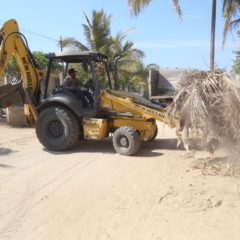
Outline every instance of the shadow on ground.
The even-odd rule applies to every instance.
[[[1,168],[4,169],[8,169],[17,168],[15,167],[10,165],[4,164],[0,164],[0,170]]]
[[[68,154],[79,152],[99,153],[108,154],[116,154],[116,153],[113,146],[111,138],[105,138],[107,139],[99,140],[82,140],[78,141],[78,142],[74,148],[68,151],[59,152],[55,151],[50,151],[45,148],[44,150],[49,153],[57,155]],[[141,157],[155,157],[163,155],[163,153],[157,152],[153,152],[156,150],[184,150],[184,148],[180,146],[181,147],[177,148],[177,140],[173,138],[174,139],[156,139],[155,141],[149,142],[142,142],[141,148],[139,152],[138,152],[136,156]]]
[[[8,148],[0,148],[0,157],[6,155],[10,154],[14,151]]]
[[[184,150],[183,146],[181,146],[177,147],[177,139],[173,138],[169,138],[171,139],[155,139],[154,141],[150,142],[144,142],[142,143],[142,147],[145,149],[150,149],[154,150],[158,149],[165,150]]]

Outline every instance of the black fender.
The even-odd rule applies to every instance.
[[[43,101],[39,106],[38,109],[39,112],[41,112],[41,110],[53,105],[59,105],[64,106],[71,110],[77,117],[83,117],[83,106],[82,101],[75,96],[72,92],[62,90],[64,91],[59,91],[50,96],[44,100]]]

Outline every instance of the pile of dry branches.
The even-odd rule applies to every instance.
[[[207,72],[201,71],[191,71],[179,83],[177,94],[170,108],[170,113],[179,115],[182,130],[187,129],[192,133],[191,137],[197,138],[201,138],[206,147],[212,140],[217,140],[221,142],[226,140],[233,142],[234,144],[240,142],[240,89],[236,82],[231,81],[224,71]]]

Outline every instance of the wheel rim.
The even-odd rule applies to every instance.
[[[55,137],[59,137],[63,134],[64,130],[62,123],[59,121],[52,121],[48,126],[48,131],[51,136]]]
[[[120,136],[118,143],[120,147],[124,148],[128,148],[129,146],[129,142],[127,137],[125,136]]]

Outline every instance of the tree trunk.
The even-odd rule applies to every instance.
[[[211,31],[211,41],[210,58],[210,69],[213,73],[214,70],[215,54],[215,34],[216,18],[216,0],[212,0],[212,14]]]
[[[115,90],[119,90],[119,81],[118,66],[118,60],[117,58],[114,62],[114,79],[115,83],[114,84],[114,88]]]

